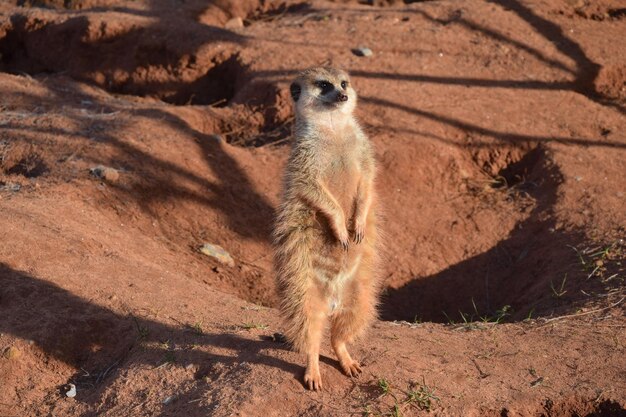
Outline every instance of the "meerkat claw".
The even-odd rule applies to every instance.
[[[319,391],[323,389],[321,378],[318,371],[317,375],[311,375],[307,373],[304,378],[306,387],[310,390],[313,391]]]
[[[363,241],[364,237],[364,230],[363,226],[361,226],[357,225],[355,228],[354,237],[353,239],[355,243],[359,244]]]
[[[362,372],[360,365],[357,361],[355,361],[351,362],[353,363],[341,365],[344,371],[348,376],[353,377],[358,377]]]

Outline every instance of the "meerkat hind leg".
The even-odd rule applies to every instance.
[[[353,292],[351,295],[343,298],[348,302],[342,306],[341,310],[336,313],[332,316],[331,329],[331,344],[339,360],[341,367],[348,376],[357,376],[361,371],[360,363],[352,358],[347,350],[346,344],[351,342],[358,334],[360,334],[375,316],[375,297],[373,289],[365,282],[361,282],[357,281],[352,283],[351,288],[346,290]],[[359,272],[363,274],[364,270]]]
[[[306,336],[305,349],[307,357],[307,363],[304,378],[305,385],[308,389],[317,391],[323,389],[322,381],[319,366],[319,360],[320,348],[326,317],[326,312],[320,299],[310,302],[308,306],[308,324],[306,327]]]

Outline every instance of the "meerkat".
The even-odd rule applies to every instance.
[[[331,344],[343,371],[349,376],[356,376],[362,371],[359,362],[353,359],[347,349],[347,344],[363,333],[367,326],[376,316],[379,287],[376,244],[378,237],[376,219],[376,201],[374,182],[376,170],[373,152],[368,139],[353,116],[357,97],[346,72],[332,68],[315,68],[303,71],[290,86],[296,114],[294,141],[285,172],[283,201],[278,211],[274,231],[276,273],[281,312],[286,322],[285,335],[295,349],[307,355],[304,386],[312,390],[323,389],[319,366],[320,347],[326,324],[330,322]]]

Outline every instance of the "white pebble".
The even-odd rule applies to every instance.
[[[76,386],[73,384],[68,384],[69,389],[66,391],[65,395],[70,398],[74,398],[75,397],[77,392],[76,390]]]

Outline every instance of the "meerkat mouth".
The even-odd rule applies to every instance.
[[[338,99],[331,101],[323,101],[323,103],[326,108],[330,108],[335,109],[340,107],[347,103],[345,102],[347,101],[342,101]]]

